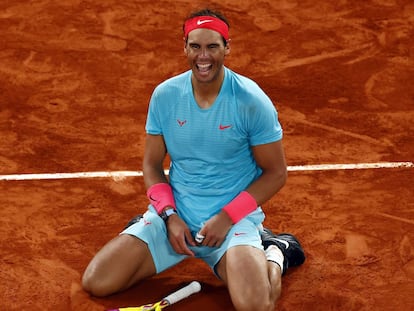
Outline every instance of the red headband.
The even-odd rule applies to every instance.
[[[185,22],[184,27],[184,34],[186,39],[188,35],[192,30],[193,30],[201,28],[204,28],[213,30],[219,33],[227,40],[229,39],[229,28],[227,24],[225,22],[218,18],[211,16],[197,16],[195,17],[190,19]]]

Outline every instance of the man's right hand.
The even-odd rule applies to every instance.
[[[176,253],[193,257],[194,254],[187,245],[196,246],[196,243],[187,225],[177,214],[172,214],[168,219],[166,223],[167,231],[169,240],[172,246]]]

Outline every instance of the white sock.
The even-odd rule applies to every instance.
[[[284,256],[281,250],[275,245],[270,245],[265,251],[266,259],[269,261],[271,261],[279,265],[282,273],[284,272],[283,269]]]

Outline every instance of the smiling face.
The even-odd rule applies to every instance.
[[[222,36],[218,32],[208,29],[201,28],[193,30],[189,33],[186,44],[184,48],[184,51],[193,74],[193,82],[204,83],[212,83],[217,82],[221,83],[224,72],[223,64],[226,55],[230,54],[230,47],[228,43],[225,47]]]

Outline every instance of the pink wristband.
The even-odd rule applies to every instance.
[[[257,203],[253,196],[246,191],[242,191],[241,193],[234,198],[231,202],[226,205],[223,209],[228,215],[231,219],[234,224],[238,222],[247,215],[257,209]]]
[[[147,196],[149,199],[151,203],[156,210],[159,215],[162,212],[165,207],[170,206],[174,208],[175,211],[176,207],[175,202],[171,186],[167,183],[159,183],[152,185],[147,191]]]

